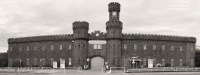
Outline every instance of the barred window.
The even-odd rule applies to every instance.
[[[174,46],[171,46],[171,51],[174,51]]]
[[[147,65],[146,60],[148,59],[144,58],[143,59],[143,65],[146,66]]]
[[[29,65],[29,58],[27,58],[26,66],[27,65]]]
[[[71,63],[71,58],[69,58],[69,65],[73,65]]]
[[[156,45],[153,45],[153,50],[156,50]]]
[[[34,51],[38,50],[37,49],[37,46],[34,46]]]
[[[195,48],[191,47],[191,51],[193,51],[193,49]]]
[[[69,49],[71,49],[71,44],[69,44]]]
[[[165,50],[165,45],[162,45],[162,50]]]
[[[45,58],[43,58],[41,59],[42,65],[45,65]]]
[[[63,48],[63,45],[60,45],[60,50],[64,49]]]
[[[124,44],[124,50],[128,49],[127,48],[127,44]]]
[[[43,52],[45,50],[46,46],[44,44],[42,47]]]
[[[53,65],[54,58],[51,58],[50,61],[51,61],[51,65]]]
[[[37,58],[34,58],[34,65],[37,65]]]
[[[13,48],[11,47],[9,47],[9,51],[13,51]]]
[[[195,60],[191,59],[190,66],[194,66],[194,61]]]
[[[183,49],[181,45],[180,47],[180,51],[184,50]]]
[[[162,66],[165,66],[165,59],[162,59]]]
[[[180,61],[180,66],[182,66],[183,62],[182,63],[182,59],[178,60]]]
[[[147,48],[145,44],[143,49],[146,50]]]
[[[51,50],[54,50],[54,45],[51,45]]]
[[[97,48],[99,49],[102,49],[102,45],[100,44],[99,43]]]
[[[13,63],[12,59],[9,59],[9,63],[12,67]]]
[[[22,47],[19,47],[19,51],[22,51]]]
[[[27,51],[29,51],[29,46],[27,46]]]
[[[102,49],[102,45],[100,44],[94,44],[93,47],[93,49]]]
[[[171,59],[171,65],[173,68],[174,64],[174,59]]]
[[[138,45],[134,44],[134,50],[137,50],[137,46]]]

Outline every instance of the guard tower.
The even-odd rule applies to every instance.
[[[88,37],[89,23],[85,21],[75,21],[77,22],[73,22],[73,33],[74,47],[74,51],[73,49],[72,54],[73,63],[72,65],[77,67],[82,65],[86,64],[87,60],[86,62],[87,57],[88,47]]]
[[[122,30],[122,23],[119,19],[120,13],[119,15],[120,11],[120,4],[116,2],[111,2],[111,4],[110,2],[108,6],[109,16],[109,21],[106,22],[107,40],[107,59],[108,65],[113,66],[121,66],[121,46]]]

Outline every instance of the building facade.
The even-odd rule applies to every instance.
[[[95,31],[90,33],[88,32],[89,28],[89,23],[85,21],[77,21],[73,22],[73,34],[54,35],[40,36],[27,37],[17,38],[9,38],[8,41],[9,46],[8,57],[8,62],[9,62],[8,66],[12,67],[13,66],[29,67],[34,66],[40,67],[43,66],[52,67],[54,62],[57,62],[58,67],[64,66],[58,64],[64,64],[65,67],[77,67],[81,66],[86,65],[91,69],[100,69],[105,64],[111,67],[120,67],[135,68],[148,67],[149,65],[156,66],[189,66],[194,67],[195,61],[194,63],[196,37],[189,37],[173,36],[163,35],[141,34],[128,34],[122,33],[123,28],[123,24],[120,20],[120,4],[116,2],[111,2],[108,6],[109,17],[109,21],[106,22],[106,33],[101,32],[99,31]]]

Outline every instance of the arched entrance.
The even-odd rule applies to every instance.
[[[93,57],[91,60],[91,70],[102,70],[102,68],[104,65],[104,59],[101,57]]]

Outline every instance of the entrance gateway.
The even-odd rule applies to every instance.
[[[93,57],[91,60],[91,70],[102,70],[102,69],[104,65],[104,59],[101,57]]]

